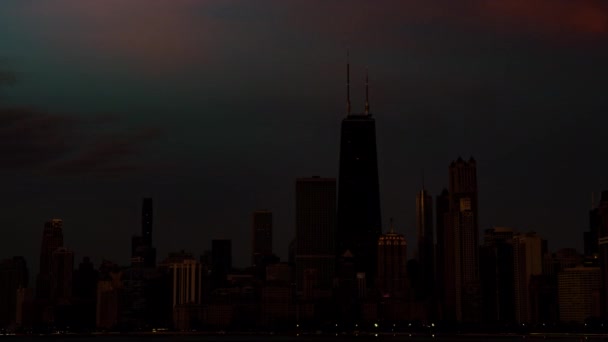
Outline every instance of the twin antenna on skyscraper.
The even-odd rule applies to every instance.
[[[350,89],[350,69],[349,56],[349,52],[347,49],[347,62],[346,66],[347,78],[347,83],[346,87],[347,93],[347,115],[351,115]],[[365,80],[365,110],[364,114],[368,116],[370,115],[369,92],[369,86],[368,71],[366,67]]]

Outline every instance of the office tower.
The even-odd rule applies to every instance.
[[[357,273],[365,272],[368,285],[372,283],[376,275],[377,259],[377,242],[381,232],[382,223],[381,217],[376,145],[375,120],[369,109],[369,103],[367,81],[366,76],[366,103],[364,113],[358,114],[351,113],[349,90],[349,67],[347,63],[347,116],[342,120],[339,165],[339,176],[336,248],[336,256],[341,256],[348,250],[353,254]]]
[[[450,230],[449,199],[449,195],[448,190],[444,188],[441,193],[436,199],[436,217],[437,239],[435,251],[436,269],[436,274],[435,291],[438,301],[439,316],[445,320],[455,320],[454,303],[454,282],[453,267],[445,267],[451,264],[453,253],[453,237]]]
[[[584,256],[590,257],[597,256],[599,249],[598,241],[599,233],[601,229],[602,221],[599,211],[599,208],[595,207],[589,211],[589,231],[584,233]]]
[[[60,219],[52,219],[45,223],[41,245],[39,271],[36,281],[36,298],[42,300],[51,299],[51,285],[52,263],[52,255],[55,250],[63,246],[63,234],[62,229],[63,221]]]
[[[389,232],[380,236],[378,240],[378,266],[377,287],[384,297],[405,297],[407,276],[406,272],[407,254],[407,243],[404,236],[395,232],[392,223]]]
[[[123,282],[124,272],[115,264],[108,261],[104,260],[99,269],[99,280],[97,284],[96,327],[100,329],[115,329],[121,322],[121,312],[123,309],[126,295]]]
[[[480,248],[480,276],[482,291],[483,315],[484,320],[488,322],[513,322],[515,317],[514,296],[514,278],[513,269],[514,265],[513,250],[513,237],[514,233],[511,228],[499,227],[490,228],[485,230],[484,243]]]
[[[529,323],[532,319],[530,304],[531,302],[529,292],[530,280],[532,276],[541,275],[543,258],[542,249],[542,238],[537,234],[532,232],[530,233],[520,233],[513,236],[514,275],[514,288],[515,318],[518,323]]]
[[[52,255],[51,272],[51,297],[56,303],[63,304],[69,304],[72,296],[73,275],[74,265],[74,253],[66,248],[62,247],[55,250]]]
[[[424,188],[416,194],[416,222],[418,238],[418,244],[417,255],[420,273],[419,275],[421,280],[420,284],[421,286],[418,291],[422,298],[425,298],[432,294],[434,286],[434,277],[435,273],[433,225],[433,199]]]
[[[262,211],[255,211],[252,215],[252,264],[254,268],[261,262],[263,258],[272,255],[272,225],[273,219],[272,212],[264,210]]]
[[[597,302],[601,289],[600,280],[600,269],[595,267],[587,267],[579,266],[574,268],[567,268],[558,274],[559,321],[568,323],[573,322],[584,323],[587,318],[593,317],[597,318],[600,312]]]
[[[211,279],[213,288],[222,287],[226,285],[227,276],[232,268],[232,245],[230,239],[212,239],[211,264]]]
[[[156,250],[152,245],[153,215],[153,202],[152,198],[144,198],[142,202],[141,235],[135,236],[132,237],[132,264],[135,266],[141,266],[150,268],[156,266]]]
[[[336,181],[332,178],[311,177],[313,178],[300,178],[296,180],[296,249],[295,253],[296,275],[296,288],[298,293],[303,294],[305,285],[310,290],[306,293],[313,297],[324,297],[329,296],[332,288],[335,269],[335,248],[334,244],[336,216]]]
[[[78,313],[73,322],[74,326],[90,330],[95,328],[96,314],[96,293],[98,278],[98,273],[90,259],[91,258],[85,257],[74,272],[73,277],[73,297],[72,302],[74,309],[74,311]]]
[[[479,278],[478,239],[478,202],[476,168],[476,161],[472,158],[466,161],[459,157],[456,161],[452,162],[449,167],[449,199],[450,203],[449,214],[449,227],[445,227],[446,244],[450,244],[454,246],[446,246],[446,253],[451,253],[445,256],[449,263],[444,266],[448,269],[453,268],[454,279],[446,279],[446,282],[453,282],[454,289],[453,294],[454,311],[456,320],[466,322],[476,322],[480,320],[481,310],[481,298]]]
[[[608,191],[602,191],[600,201],[597,210],[597,220],[599,221],[598,238],[598,247],[599,261],[601,272],[601,283],[602,289],[600,298],[601,302],[601,308],[602,316],[605,317],[608,315],[608,241]]]
[[[173,319],[174,328],[178,330],[189,330],[199,325],[202,318],[202,298],[203,268],[200,262],[194,259],[186,259],[181,262],[172,264],[171,266],[172,276],[172,297]]]
[[[17,299],[17,293],[19,289],[28,287],[28,272],[25,258],[18,256],[13,257],[13,258],[0,261],[0,330],[16,323]]]

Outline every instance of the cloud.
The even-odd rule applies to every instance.
[[[6,84],[7,85],[14,85],[16,82],[16,77],[14,73],[9,72],[1,70],[0,71],[0,85]]]
[[[85,173],[111,175],[119,175],[128,172],[140,170],[146,164],[137,156],[142,153],[147,144],[151,143],[162,137],[162,133],[159,129],[153,128],[145,128],[134,131],[118,133],[97,137],[89,145],[77,152],[69,158],[58,160],[48,166],[53,172],[61,174],[80,174]]]
[[[82,119],[72,116],[53,114],[26,108],[0,108],[0,153],[3,157],[0,161],[1,169],[10,170],[31,171],[36,173],[61,174],[74,174],[115,175],[140,169],[144,163],[143,153],[147,145],[162,137],[161,131],[153,128],[141,128],[124,132],[119,131],[120,122],[114,121],[110,123],[111,117]],[[102,134],[90,128],[105,122],[114,132]]]
[[[522,30],[555,36],[559,36],[604,35],[608,32],[608,5],[605,1],[589,0],[537,0],[533,1],[525,0],[487,0],[479,2],[480,12],[489,25],[492,21],[501,27],[513,30]]]

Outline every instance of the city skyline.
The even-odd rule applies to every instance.
[[[395,217],[395,229],[410,241],[416,240],[415,201],[420,171],[425,170],[427,191],[436,197],[447,184],[447,163],[459,156],[477,158],[480,208],[479,230],[505,225],[521,231],[534,230],[550,241],[550,250],[573,246],[582,251],[582,232],[586,229],[592,191],[608,188],[606,161],[602,160],[602,130],[607,110],[602,82],[608,75],[605,56],[607,6],[597,1],[539,3],[537,8],[512,0],[502,7],[478,2],[456,8],[441,0],[403,4],[388,1],[377,7],[357,0],[350,5],[264,2],[259,6],[188,1],[144,7],[140,0],[93,5],[64,0],[38,7],[9,0],[0,5],[0,19],[11,28],[0,32],[5,48],[0,51],[0,111],[4,119],[0,137],[6,157],[2,169],[6,195],[0,203],[12,239],[0,241],[4,256],[25,255],[30,269],[36,269],[41,225],[51,217],[63,218],[67,245],[79,260],[89,253],[97,266],[103,257],[119,262],[130,259],[129,236],[139,233],[140,198],[151,197],[155,200],[155,237],[158,259],[182,248],[200,255],[215,238],[232,238],[236,266],[250,263],[250,240],[237,238],[250,233],[250,212],[266,207],[274,213],[274,251],[286,260],[288,242],[295,236],[293,179],[313,175],[338,177],[339,127],[344,111],[343,71],[346,48],[351,49],[353,110],[364,110],[364,69],[369,68],[371,106],[376,119],[383,234],[387,230],[389,217]],[[320,23],[315,27],[286,20],[296,14]],[[217,38],[202,34],[208,30],[217,32]],[[249,32],[255,39],[241,45]],[[127,12],[141,13],[128,21]],[[156,34],[157,40],[142,38]],[[102,246],[115,246],[110,252]]]

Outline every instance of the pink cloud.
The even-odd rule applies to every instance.
[[[174,69],[194,61],[201,63],[211,57],[212,43],[223,29],[221,22],[204,14],[210,2],[190,0],[102,0],[58,0],[56,1],[24,4],[22,10],[38,38],[43,40],[53,48],[73,57],[100,60],[117,60],[128,63],[129,67],[136,69],[143,68],[160,72]]]

